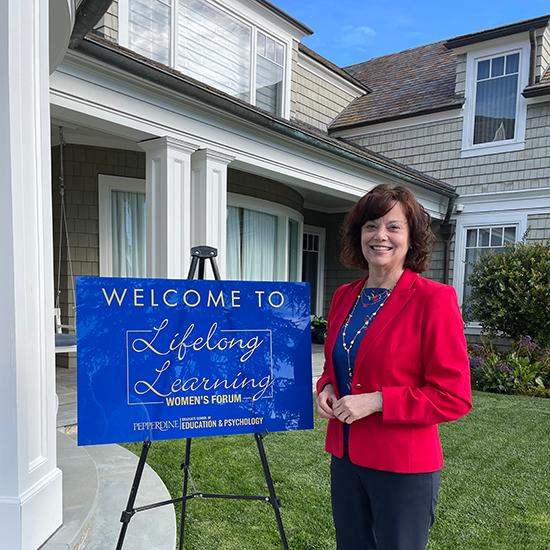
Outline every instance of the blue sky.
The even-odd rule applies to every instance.
[[[546,0],[463,0],[454,4],[452,2],[427,0],[391,0],[272,0],[272,2],[309,27],[314,31],[314,35],[304,40],[304,43],[339,66],[345,66],[383,55],[452,37],[543,15],[550,14],[550,2]]]

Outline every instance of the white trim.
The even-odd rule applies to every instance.
[[[345,79],[332,70],[298,49],[297,65],[301,68],[310,72],[330,85],[339,89],[343,92],[353,96],[357,98],[369,92]]]
[[[468,51],[466,62],[466,73],[464,113],[461,158],[515,151],[524,149],[527,111],[527,103],[521,92],[529,83],[530,47],[528,39],[518,40],[515,36],[513,41],[498,42],[490,46]],[[516,111],[516,125],[513,139],[501,141],[494,143],[485,143],[474,145],[473,141],[477,78],[476,71],[478,61],[512,53],[520,53]]]
[[[514,211],[526,211],[531,214],[540,211],[546,211],[550,210],[550,187],[544,188],[517,190],[461,195],[458,201],[464,205],[464,211],[456,217],[464,217],[470,214],[485,213],[490,215],[494,212],[503,211],[509,212]]]
[[[316,314],[322,317],[324,310],[325,275],[325,257],[326,235],[326,229],[322,227],[308,225],[304,225],[303,234],[309,234],[319,236],[318,270],[317,275],[317,289],[316,304],[311,304],[311,312]]]
[[[298,276],[300,277],[302,264],[301,259],[302,252],[301,239],[303,239],[303,215],[299,212],[289,207],[259,198],[233,193],[227,193],[227,206],[247,209],[269,214],[277,218],[277,240],[275,280],[282,281],[288,281],[288,257],[289,253],[288,246],[288,220],[291,218],[298,223],[298,245],[297,249],[298,257]],[[225,250],[228,248],[226,243]]]
[[[112,276],[112,217],[111,192],[115,190],[117,191],[146,193],[146,181],[141,179],[98,174],[98,207],[99,237],[99,272],[100,276]]]
[[[426,124],[442,122],[448,121],[452,122],[458,119],[462,118],[462,108],[459,107],[455,109],[422,115],[405,117],[395,120],[362,126],[355,128],[330,131],[331,136],[347,138],[360,138],[375,133],[383,131],[399,130]]]

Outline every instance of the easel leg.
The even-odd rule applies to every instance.
[[[182,495],[183,499],[181,505],[180,528],[180,533],[179,550],[183,550],[185,526],[185,522],[186,506],[188,491],[189,469],[190,464],[191,438],[187,438],[186,440],[184,461],[181,466],[183,471],[183,490]]]
[[[134,506],[147,457],[147,455],[152,441],[146,440],[143,443],[139,461],[134,478],[126,509],[122,513],[121,519],[122,525],[117,545],[115,550],[120,550],[122,549],[125,536],[129,523],[134,514]]]
[[[255,438],[260,456],[265,478],[268,488],[270,502],[273,508],[275,515],[278,529],[282,546],[284,550],[288,550],[289,549],[280,512],[280,503],[275,491],[273,481],[271,476],[263,442],[263,435],[259,433],[255,433]]]

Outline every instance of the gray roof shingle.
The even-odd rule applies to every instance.
[[[415,115],[460,107],[464,99],[455,95],[456,65],[456,54],[446,48],[443,41],[376,58],[344,69],[373,91],[358,98],[336,117],[330,126],[330,130],[342,129],[361,125],[365,125]]]

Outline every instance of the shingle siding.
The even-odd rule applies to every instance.
[[[326,130],[331,121],[353,101],[356,96],[350,93],[315,74],[303,66],[299,65],[299,60],[306,57],[297,50],[297,44],[293,52],[293,59],[291,85],[291,118],[304,122],[322,130]]]
[[[540,55],[537,55],[537,67],[539,72],[535,73],[540,76],[547,70],[550,68],[550,26],[545,28],[541,38],[540,51]]]
[[[466,75],[466,54],[461,54],[457,56],[456,76],[455,91],[455,95],[465,95]]]
[[[546,213],[544,214],[533,214],[528,216],[528,223],[527,242],[550,242],[550,213]]]
[[[119,23],[118,16],[118,0],[114,0],[107,11],[94,28],[97,33],[105,38],[113,41],[114,42],[118,42],[118,27]]]
[[[459,194],[465,194],[548,187],[550,178],[550,103],[542,103],[527,106],[526,143],[525,150],[466,158],[460,158],[462,142],[462,119],[458,118],[406,127],[401,129],[387,130],[370,133],[353,139],[359,144],[389,157],[438,179],[455,186]]]

